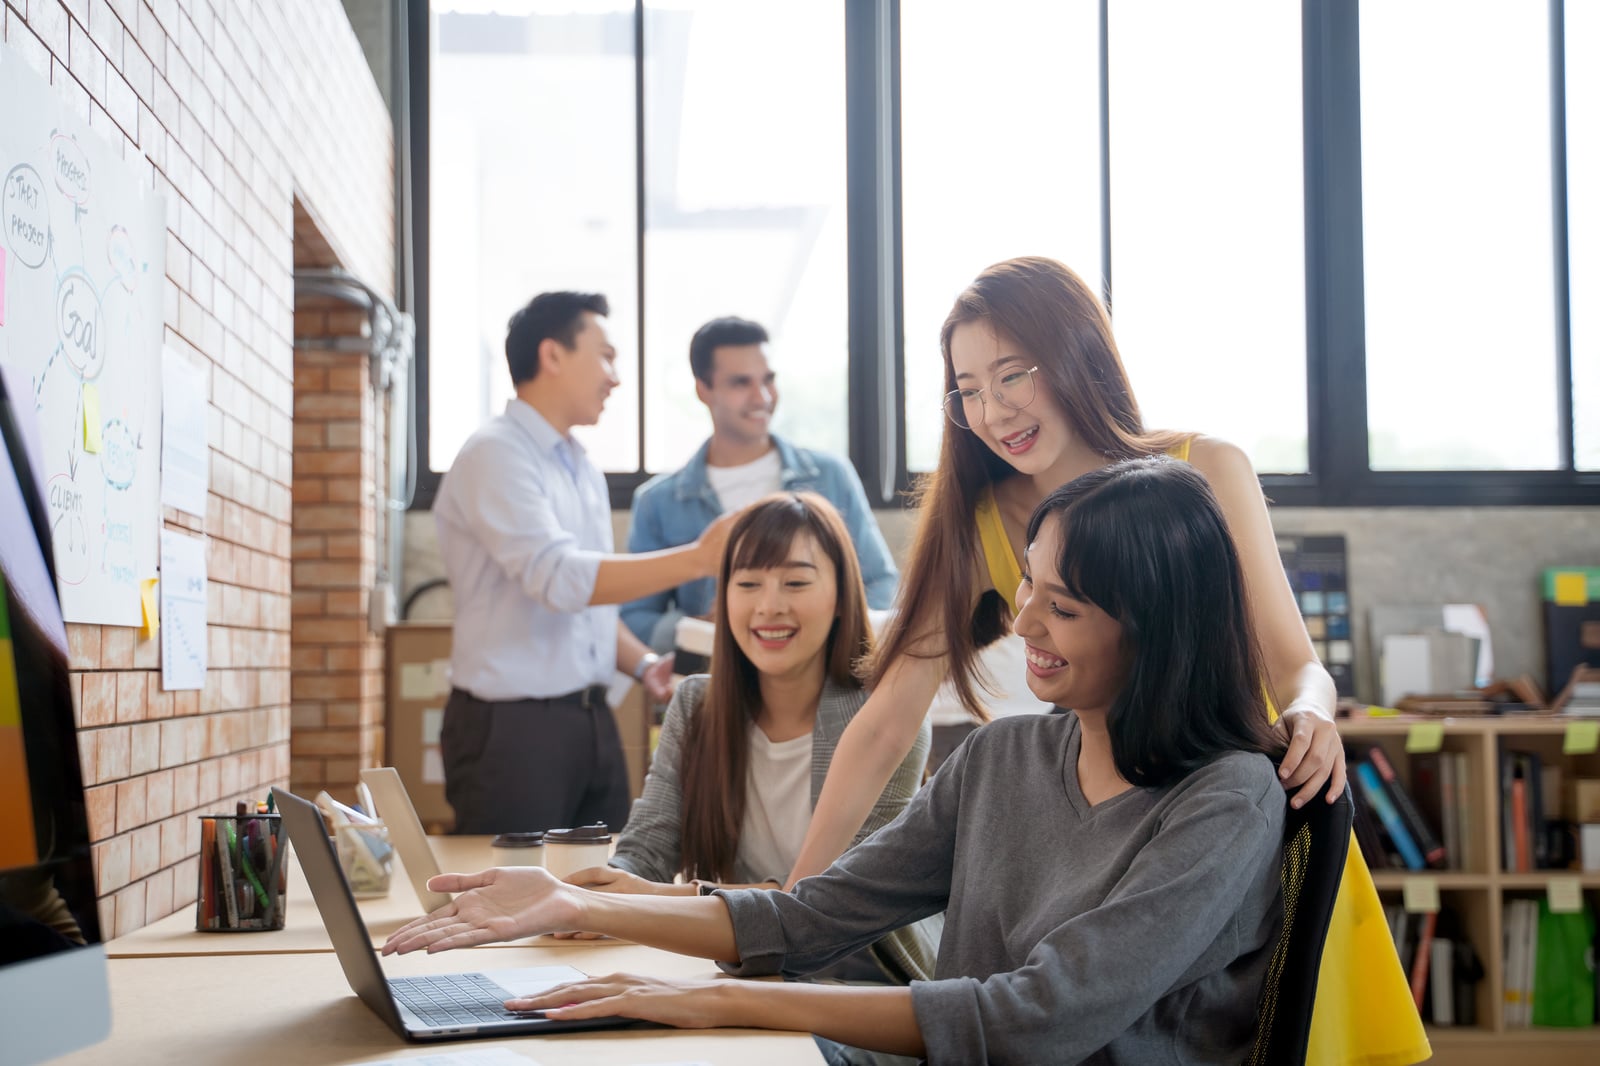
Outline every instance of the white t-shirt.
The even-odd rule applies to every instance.
[[[781,463],[777,448],[773,447],[763,456],[752,462],[736,466],[722,467],[708,465],[706,469],[708,481],[717,495],[724,513],[736,511],[781,488]]]
[[[813,734],[809,732],[791,740],[772,742],[753,721],[748,727],[749,761],[745,808],[740,833],[737,860],[755,876],[782,879],[788,875],[802,847],[811,817],[811,774]]]

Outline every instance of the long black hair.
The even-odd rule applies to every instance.
[[[1262,658],[1253,635],[1239,559],[1223,513],[1205,478],[1186,463],[1161,457],[1129,459],[1091,472],[1053,491],[1032,514],[1026,537],[1031,545],[1046,519],[1061,521],[1062,547],[1057,564],[1063,585],[1073,598],[1093,604],[1120,622],[1129,675],[1106,718],[1117,773],[1133,785],[1145,787],[1168,785],[1228,751],[1244,750],[1280,757],[1285,745],[1280,733],[1269,726]]]

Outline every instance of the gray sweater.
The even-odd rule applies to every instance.
[[[689,721],[702,707],[710,680],[708,675],[694,675],[681,681],[669,706],[641,795],[634,805],[609,864],[650,880],[670,883],[682,870],[681,762]],[[813,729],[810,804],[815,807],[839,737],[869,696],[864,689],[842,687],[827,679],[822,690]],[[932,733],[925,722],[855,838],[856,844],[896,818],[921,784]],[[739,854],[735,859],[734,880],[745,883],[787,879],[789,870],[752,869]]]
[[[1279,870],[1285,797],[1268,758],[1231,752],[1165,789],[1133,789],[1091,807],[1079,788],[1075,770],[1080,744],[1079,720],[1068,712],[1002,719],[977,730],[894,822],[790,894],[756,891],[722,892],[732,916],[742,975],[809,973],[906,922],[947,910],[934,980],[910,985],[930,1064],[1029,1063],[1209,1064],[1242,1062],[1253,1035],[1257,998],[1280,918]]]

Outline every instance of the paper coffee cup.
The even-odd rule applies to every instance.
[[[679,678],[709,672],[715,629],[713,622],[686,615],[677,621],[674,632],[674,655],[673,674]]]
[[[553,875],[562,881],[580,870],[606,865],[612,849],[612,836],[605,824],[550,830],[544,836],[543,865]]]
[[[542,866],[544,832],[531,832],[499,834],[491,840],[492,863],[496,866]]]

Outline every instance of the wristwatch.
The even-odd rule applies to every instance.
[[[633,672],[633,676],[635,680],[641,680],[648,669],[660,660],[661,656],[653,652],[646,652],[637,662]]]

